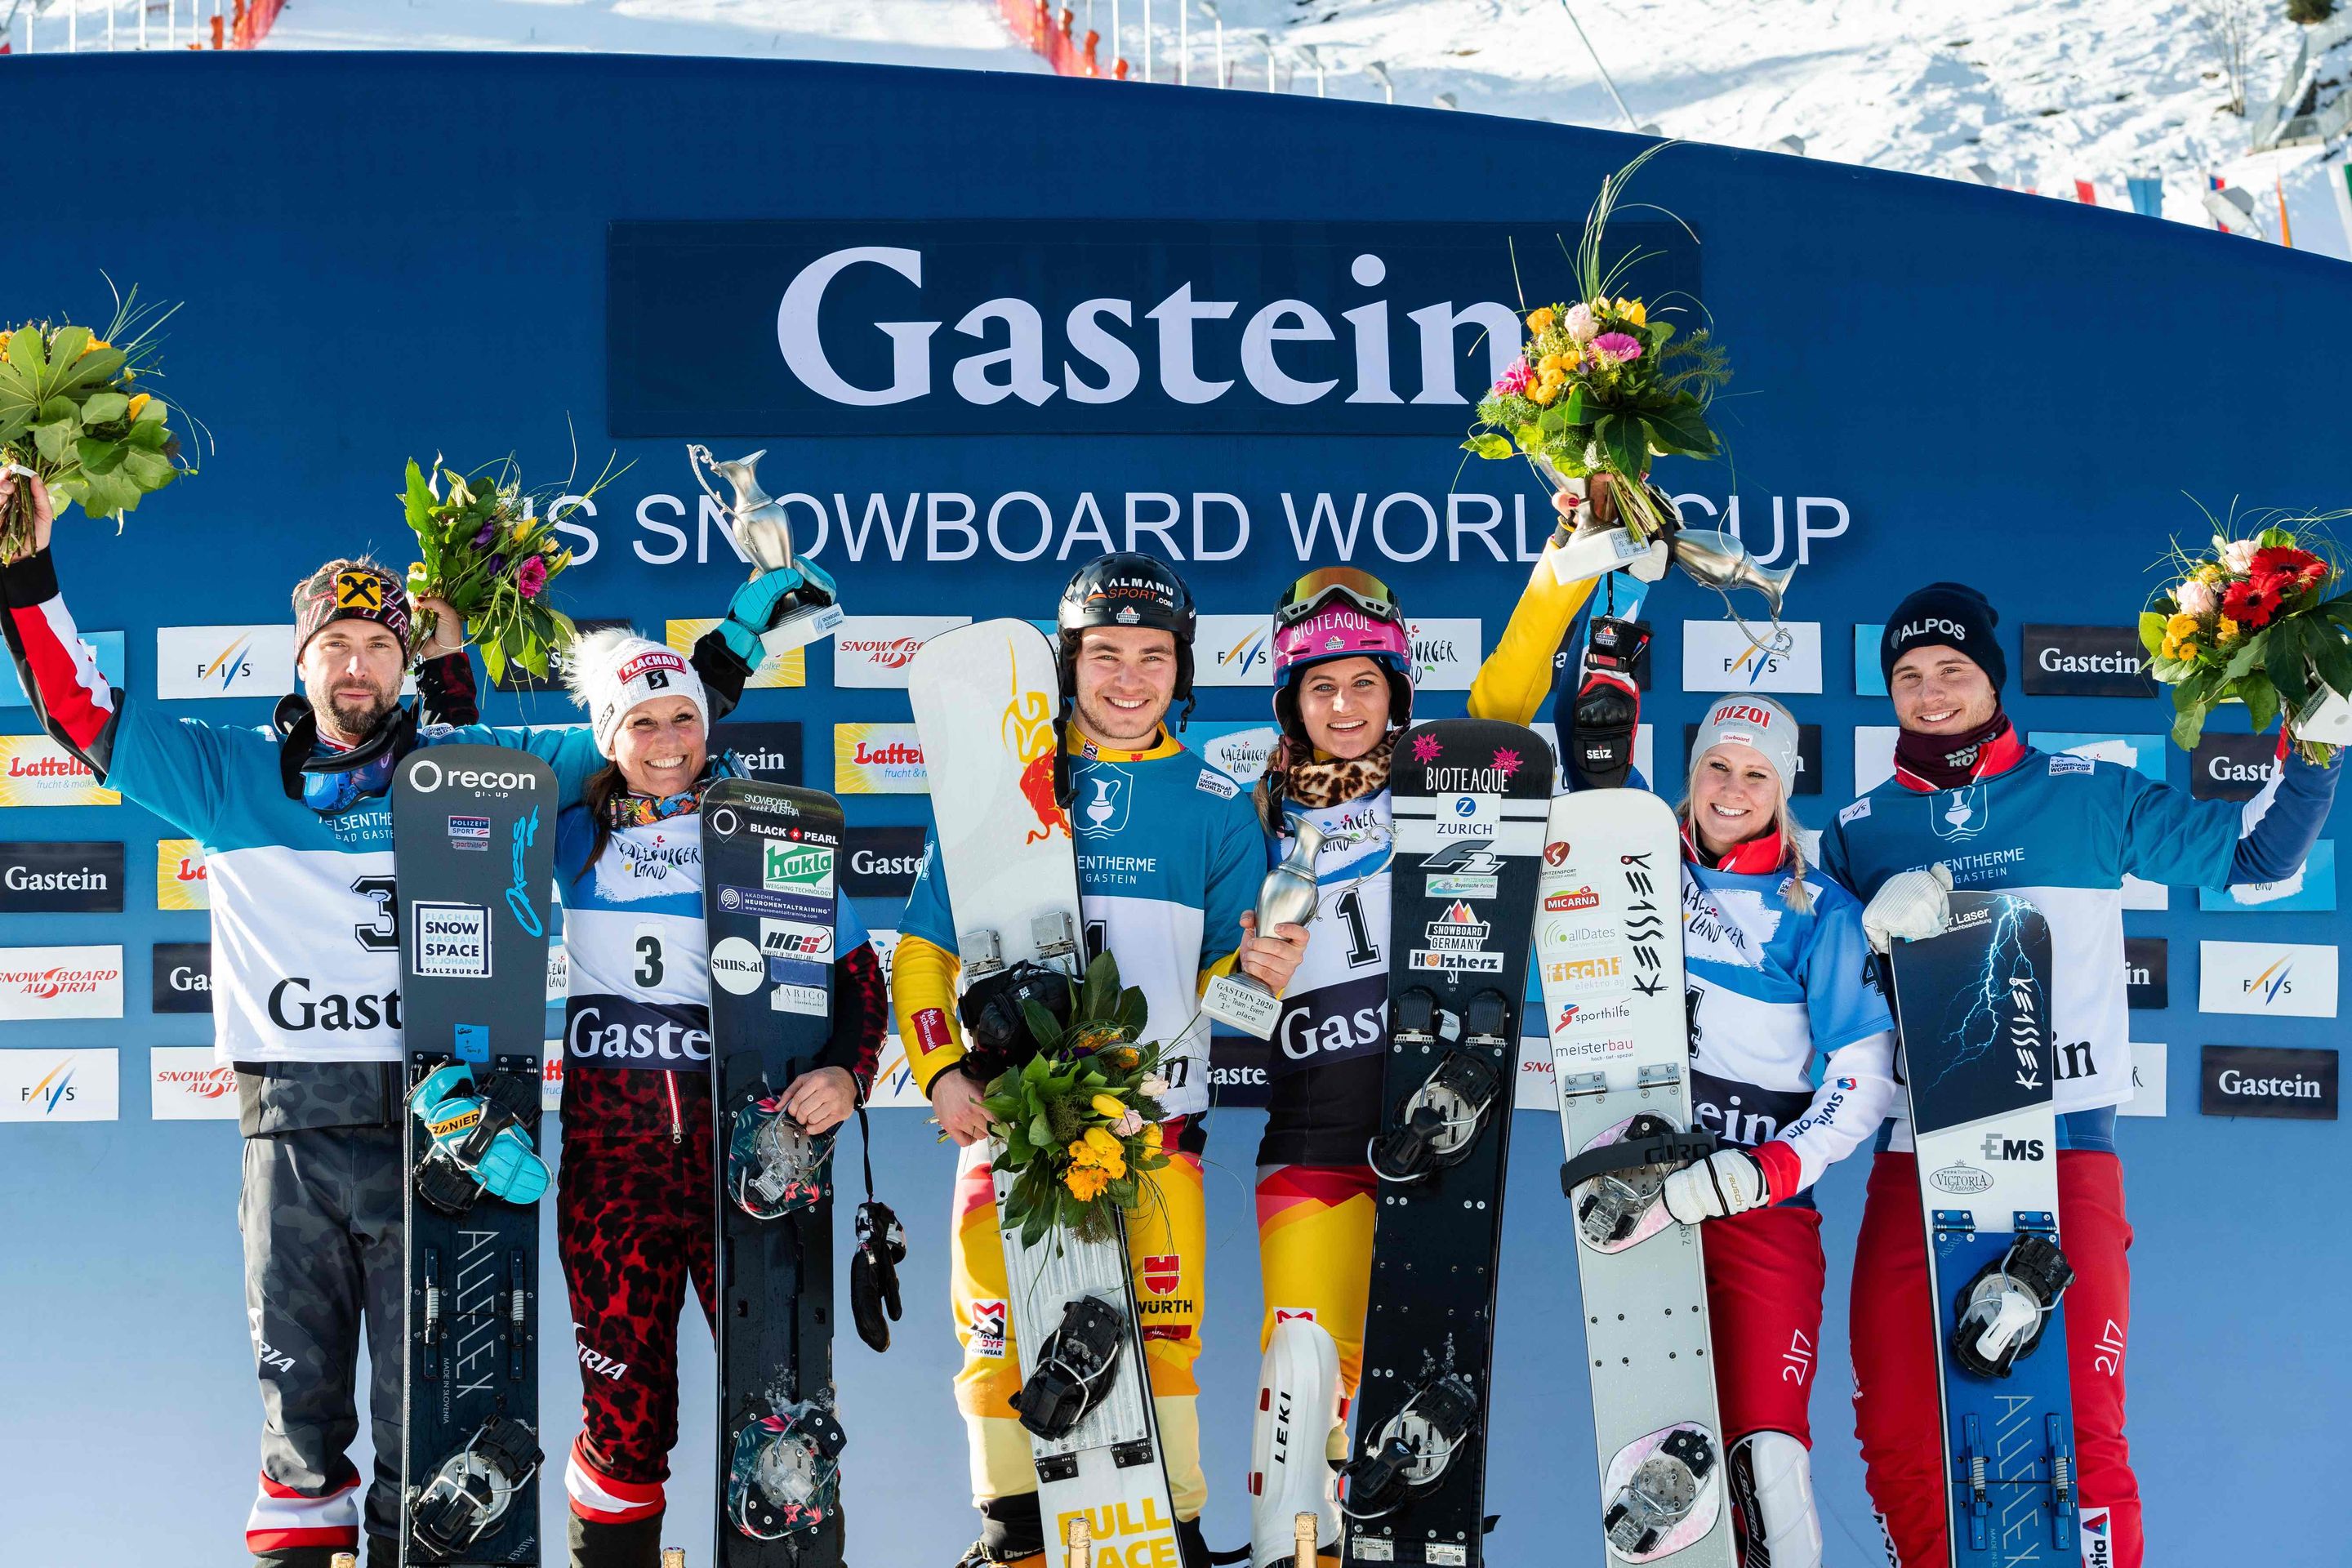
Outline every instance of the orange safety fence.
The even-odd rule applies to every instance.
[[[1089,78],[1105,74],[1097,59],[1099,34],[1090,29],[1080,37],[1074,33],[1075,15],[1069,5],[1055,6],[1047,0],[997,0],[1001,17],[1016,38],[1046,62],[1056,74]],[[1113,61],[1109,74],[1125,80],[1129,68],[1124,58]]]

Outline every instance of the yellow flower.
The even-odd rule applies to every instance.
[[[2217,642],[2225,645],[2237,639],[2242,631],[2240,623],[2226,616],[2219,618]]]
[[[2224,580],[2225,573],[2220,563],[2209,562],[2198,568],[2194,575],[2197,580],[2211,584],[2219,584]]]
[[[151,395],[142,393],[133,395],[129,401],[126,416],[135,421],[142,411],[152,400]]]
[[[1549,330],[1557,321],[1557,312],[1549,307],[1542,307],[1529,313],[1527,319],[1528,327],[1531,332],[1539,334]]]
[[[1079,1165],[1094,1165],[1098,1163],[1099,1155],[1081,1138],[1068,1144],[1066,1152],[1074,1163]]]
[[[1097,1093],[1089,1100],[1090,1108],[1098,1115],[1114,1121],[1126,1115],[1127,1108],[1121,1101],[1108,1094]]]
[[[517,520],[512,527],[509,536],[512,541],[519,542],[522,541],[534,526],[533,520],[528,517]]]
[[[112,346],[107,341],[93,337],[81,352],[82,355],[109,349]]]
[[[2180,657],[2179,644],[2168,634],[2162,640],[2158,651],[2158,658],[2168,661],[2179,660]]]
[[[1564,383],[1558,377],[1547,376],[1526,389],[1525,395],[1538,405],[1547,405],[1557,398]]]
[[[1641,300],[1621,298],[1616,301],[1615,313],[1637,325],[1646,325],[1646,316],[1645,308]]]
[[[1143,1133],[1143,1139],[1148,1151],[1157,1152],[1161,1148],[1163,1135],[1160,1124],[1155,1122],[1147,1124]]]
[[[2197,631],[2199,624],[2195,616],[2183,613],[2177,613],[2168,619],[2165,629],[2168,636],[2173,639],[2187,640],[2193,637]]]
[[[1132,1068],[1140,1061],[1140,1053],[1134,1047],[1122,1046],[1107,1049],[1102,1053],[1107,1060],[1122,1069]]]
[[[1106,1189],[1113,1178],[1106,1172],[1091,1166],[1075,1166],[1065,1173],[1064,1182],[1072,1194],[1083,1202],[1094,1200]]]
[[[1119,1141],[1108,1131],[1100,1127],[1089,1127],[1085,1131],[1084,1142],[1095,1154],[1097,1162],[1107,1163],[1113,1159],[1123,1159],[1123,1152]]]

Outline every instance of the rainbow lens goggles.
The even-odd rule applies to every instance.
[[[1319,569],[1297,579],[1284,595],[1274,613],[1276,628],[1286,628],[1314,616],[1336,599],[1344,601],[1369,617],[1383,621],[1402,621],[1402,612],[1390,587],[1362,569],[1344,565]]]

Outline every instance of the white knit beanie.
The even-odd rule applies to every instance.
[[[1774,700],[1750,692],[1718,697],[1697,729],[1690,752],[1693,766],[1707,751],[1727,742],[1745,744],[1762,753],[1778,775],[1783,798],[1793,793],[1799,766],[1799,724],[1788,710]]]
[[[566,681],[575,700],[587,710],[597,752],[609,761],[613,756],[613,740],[626,715],[642,702],[663,696],[691,701],[708,730],[712,721],[703,683],[684,654],[621,627],[583,632],[565,652]]]

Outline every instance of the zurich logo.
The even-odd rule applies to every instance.
[[[1971,839],[1985,830],[1990,821],[1990,799],[1984,785],[1973,784],[1951,791],[1938,792],[1927,797],[1930,826],[1938,838],[1957,842]]]

